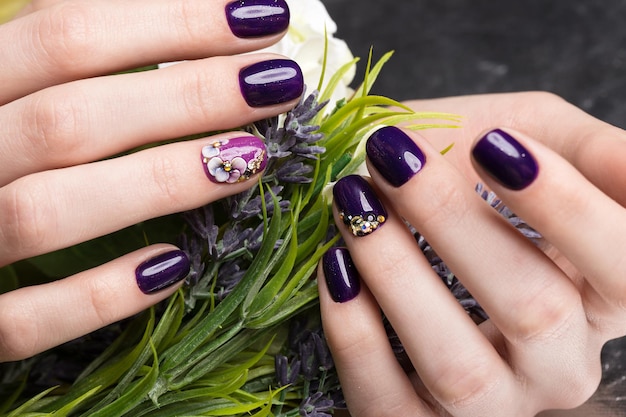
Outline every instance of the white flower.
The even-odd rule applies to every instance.
[[[325,29],[328,37],[328,49],[325,75],[322,91],[331,77],[344,65],[351,61],[354,57],[345,41],[334,37],[337,30],[337,26],[320,0],[286,0],[290,9],[290,24],[287,34],[280,42],[264,50],[266,51],[281,54],[290,58],[297,62],[302,69],[306,85],[310,92],[318,87],[324,61]],[[342,79],[333,93],[330,104],[326,110],[330,111],[337,100],[347,97],[353,93],[349,86],[355,75],[354,66]]]
[[[321,91],[323,91],[331,77],[343,66],[354,59],[353,55],[346,42],[333,36],[337,31],[337,26],[328,13],[321,0],[286,0],[290,10],[290,24],[287,34],[276,44],[261,51],[280,54],[292,59],[298,63],[302,70],[305,82],[309,93],[318,88],[324,62],[325,35],[328,37],[328,48],[324,81]],[[354,92],[349,86],[355,75],[354,65],[344,76],[331,95],[330,102],[325,111],[330,112],[333,108],[336,101],[350,96]],[[161,63],[158,67],[163,68],[179,62]]]

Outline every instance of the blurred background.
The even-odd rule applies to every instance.
[[[323,0],[339,28],[337,36],[347,41],[355,56],[361,57],[361,74],[370,48],[374,47],[374,56],[378,57],[390,50],[395,50],[395,55],[385,68],[372,91],[399,100],[482,93],[533,90],[544,90],[556,93],[594,116],[626,129],[626,0],[608,0],[593,2],[586,0],[429,0],[357,0]],[[626,415],[626,338],[607,344],[603,353],[603,384],[591,401],[576,412],[567,412],[563,416],[608,417]]]
[[[371,0],[323,0],[339,27],[338,36],[346,40],[355,55],[365,59],[371,46],[377,58],[389,50],[397,51],[374,88],[375,92],[399,99],[421,98],[492,92],[542,90],[554,92],[599,118],[621,127],[626,126],[626,0],[606,0],[595,2],[584,0],[430,0],[400,0],[393,1]]]

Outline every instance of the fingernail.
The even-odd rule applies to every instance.
[[[254,107],[259,107],[278,104],[290,101],[298,98],[302,95],[304,88],[304,81],[301,69],[295,61],[284,59],[274,59],[256,63],[242,69],[239,74],[240,86],[242,94],[249,106]]]
[[[166,288],[180,281],[186,277],[190,270],[190,262],[186,254],[180,250],[175,250],[169,252],[163,253],[140,264],[135,271],[137,284],[140,290],[146,294],[151,294]]]
[[[350,175],[340,179],[333,187],[333,196],[342,221],[350,230],[354,236],[364,236],[373,232],[383,225],[387,217],[387,212],[369,184],[365,179],[357,175]]]
[[[252,176],[265,168],[267,163],[267,152],[264,144],[257,136],[245,136],[215,141],[203,147],[201,151],[201,157],[205,173],[210,180],[215,183],[235,183],[247,180]]]
[[[259,37],[266,36],[282,32],[288,27],[290,19],[290,14],[288,6],[285,0],[235,0],[226,5],[226,17],[231,30],[235,36],[242,38]]]
[[[499,129],[496,129],[489,132],[477,142],[472,151],[473,158],[487,173],[503,186],[513,190],[519,190],[523,189],[532,183],[538,174],[538,166],[534,158],[517,140],[507,133]]]
[[[332,299],[336,302],[343,303],[355,298],[360,293],[360,276],[347,249],[345,248],[331,248],[323,255],[322,264],[323,269],[327,286]]]
[[[398,187],[404,184],[422,169],[426,161],[425,155],[410,137],[400,129],[396,127],[385,127],[378,130],[370,136],[367,142],[366,147],[367,156],[378,172],[393,186]]]

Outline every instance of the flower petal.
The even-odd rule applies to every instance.
[[[205,158],[209,159],[219,155],[220,151],[219,152],[219,148],[217,148],[212,145],[207,145],[209,146],[204,146],[202,149],[202,156]]]
[[[207,168],[210,174],[214,176],[215,176],[217,171],[219,170],[223,170],[223,162],[219,157],[215,157],[211,159],[210,159],[208,163],[207,164]]]
[[[238,170],[241,174],[245,171],[247,167],[247,163],[246,162],[243,158],[239,157],[236,157],[231,160],[231,166],[233,170]]]
[[[229,183],[234,183],[238,181],[241,175],[241,172],[238,170],[234,170],[230,171],[228,180],[226,181]]]
[[[229,179],[231,174],[220,168],[221,169],[217,169],[214,175],[216,181],[221,182],[230,182]]]

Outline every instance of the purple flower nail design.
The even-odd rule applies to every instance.
[[[264,169],[267,163],[267,154],[264,143],[258,138],[253,136],[247,136],[228,139],[219,140],[203,147],[201,152],[202,162],[204,167],[205,173],[210,180],[216,183],[235,183],[245,181],[258,172]]]

